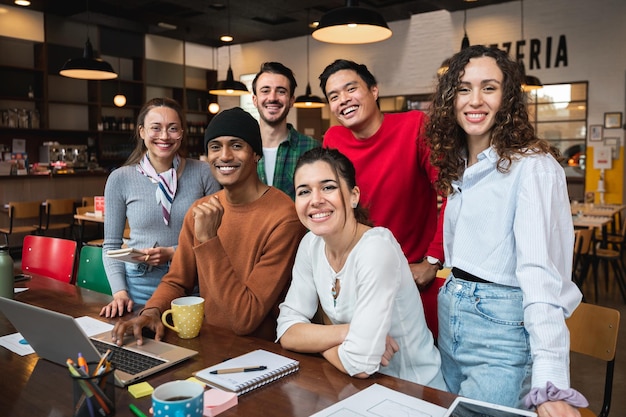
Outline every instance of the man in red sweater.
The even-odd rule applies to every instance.
[[[361,190],[361,200],[370,211],[370,217],[374,224],[390,229],[400,244],[409,263],[414,278],[422,293],[428,326],[437,335],[436,308],[430,306],[436,306],[436,288],[429,287],[443,261],[442,216],[438,219],[437,196],[432,185],[438,174],[429,161],[430,153],[423,134],[423,128],[426,123],[426,115],[419,111],[389,114],[382,114],[378,105],[379,92],[376,80],[367,67],[348,60],[337,60],[325,68],[320,77],[320,86],[329,102],[331,112],[342,125],[329,128],[324,137],[323,146],[337,149],[349,158],[355,166],[357,183]]]
[[[171,263],[170,269],[137,317],[125,322],[119,320],[113,330],[113,338],[121,346],[125,332],[132,330],[140,345],[142,341],[141,329],[146,327],[154,331],[158,341],[165,332],[161,319],[162,312],[169,308],[172,300],[192,293],[196,284],[205,302],[205,322],[228,329],[239,335],[253,335],[270,340],[275,340],[277,305],[283,300],[290,278],[297,247],[306,230],[297,217],[293,202],[285,193],[262,183],[257,174],[257,163],[263,155],[259,125],[251,115],[240,108],[234,108],[220,113],[211,121],[205,133],[205,147],[208,151],[208,161],[214,176],[224,189],[196,201],[187,212],[179,237],[179,244]]]

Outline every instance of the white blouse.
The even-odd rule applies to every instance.
[[[325,255],[325,243],[321,237],[308,233],[301,241],[294,264],[292,282],[285,300],[280,306],[277,331],[278,339],[295,323],[308,323],[315,314],[319,303],[333,324],[351,323],[348,335],[339,348],[339,357],[343,366],[351,376],[363,372],[370,374],[378,372],[436,388],[446,389],[440,370],[440,355],[433,342],[432,334],[427,328],[420,296],[408,264],[399,245],[389,230],[380,226],[367,231],[349,254],[342,270],[337,273],[332,269]],[[400,348],[387,367],[380,366],[387,334],[395,339]],[[340,280],[340,291],[336,301],[332,294],[332,287],[336,279]]]

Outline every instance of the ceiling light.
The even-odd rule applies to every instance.
[[[117,78],[117,75],[109,63],[94,56],[93,48],[87,33],[87,38],[82,57],[76,58],[71,58],[67,60],[59,72],[60,75],[70,78],[92,80],[104,80]],[[89,27],[89,4],[86,0],[87,21],[87,32]]]
[[[218,81],[209,92],[210,94],[232,96],[242,96],[250,93],[247,88],[243,83],[234,80],[233,72],[231,66],[231,45],[228,46],[229,64],[226,80]],[[230,1],[228,7],[228,33],[231,33],[230,26]]]
[[[125,96],[121,91],[121,86],[120,79],[118,76],[118,80],[117,87],[118,93],[114,96],[113,100],[114,104],[118,107],[124,107],[127,101],[126,97]],[[121,59],[122,58],[118,57],[118,70],[121,75]]]
[[[306,37],[307,49],[307,84],[305,94],[297,97],[294,103],[294,107],[299,108],[321,108],[325,106],[324,100],[317,96],[312,95],[309,79],[309,36]],[[309,20],[308,17],[308,11],[307,14],[307,20]]]
[[[392,32],[382,16],[374,10],[358,7],[358,0],[346,0],[346,6],[331,10],[322,16],[319,25],[312,35],[316,40],[329,43],[348,44],[360,44],[377,42],[385,40],[392,36]]]
[[[519,62],[522,74],[522,89],[527,92],[534,90],[543,88],[543,85],[537,76],[526,75],[525,66],[523,60],[520,59]],[[524,41],[524,13],[523,0],[520,0],[521,12],[521,40]]]
[[[213,114],[217,114],[219,112],[220,108],[219,104],[217,102],[213,102],[208,105],[208,109],[209,113]]]
[[[178,26],[164,22],[158,22],[157,26],[164,29],[171,30],[176,30]]]
[[[228,35],[222,35],[220,38],[221,41],[226,43],[231,42],[234,40],[232,36]]]
[[[26,7],[31,5],[31,2],[27,0],[15,0],[14,3],[15,4],[19,6],[23,6]]]
[[[118,76],[109,63],[98,58],[95,59],[92,45],[88,37],[87,39],[82,57],[68,59],[59,72],[60,75],[71,78],[93,80],[102,80],[113,79]]]

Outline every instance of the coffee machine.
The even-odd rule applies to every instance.
[[[88,153],[86,145],[69,145],[54,143],[48,143],[40,147],[39,161],[41,165],[53,165],[59,162],[63,163],[68,168],[87,168],[89,160]]]

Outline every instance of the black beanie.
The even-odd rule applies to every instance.
[[[259,125],[255,118],[238,106],[221,112],[214,117],[209,124],[205,132],[204,139],[204,149],[207,150],[209,140],[222,136],[231,136],[239,138],[248,143],[256,154],[262,157],[263,156],[261,135]]]

